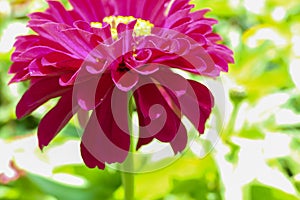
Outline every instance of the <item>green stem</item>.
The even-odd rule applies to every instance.
[[[133,152],[134,154],[135,148],[134,137],[133,133],[132,122],[134,101],[132,97],[131,99],[131,94],[128,94],[129,101],[128,118],[128,125],[130,136],[130,148],[128,156],[125,162],[124,163],[124,168],[122,174],[122,181],[124,189],[124,200],[134,200],[134,173],[129,171],[133,171],[134,167]]]
[[[229,142],[230,138],[234,133],[234,129],[238,114],[239,110],[241,104],[239,103],[233,105],[233,110],[229,121],[227,127],[224,131],[221,137],[222,137],[223,141],[228,142]]]
[[[124,190],[124,200],[134,200],[134,175],[133,173],[123,172],[122,173],[122,179]]]

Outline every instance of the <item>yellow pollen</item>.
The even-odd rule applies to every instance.
[[[151,30],[154,26],[151,22],[138,18],[136,18],[132,16],[108,16],[103,19],[103,22],[105,22],[111,26],[111,34],[113,39],[118,39],[118,36],[117,27],[120,23],[127,24],[135,20],[136,20],[136,24],[135,24],[133,32],[133,36],[142,36],[149,35],[151,34]],[[98,28],[102,28],[102,23],[98,22],[91,22],[91,27]]]
[[[98,22],[91,22],[90,25],[91,27],[96,28],[102,28],[102,23]]]

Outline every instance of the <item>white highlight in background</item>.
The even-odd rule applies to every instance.
[[[281,7],[276,7],[272,13],[272,15],[271,13],[273,19],[276,21],[281,21],[285,18],[286,14],[286,12],[285,8],[280,6]]]
[[[12,23],[8,25],[8,26],[3,32],[3,34],[1,38],[0,39],[0,53],[8,53],[13,47],[13,45],[17,36],[24,35],[28,33],[28,28],[27,28],[25,23],[15,22],[17,23]]]
[[[265,7],[265,0],[255,0],[257,1],[249,0],[244,0],[244,5],[248,11],[252,12],[256,14],[261,14],[263,10]]]
[[[247,43],[248,46],[252,48],[254,48],[258,46],[261,41],[265,41],[267,40],[272,41],[275,45],[279,47],[283,47],[287,45],[288,44],[287,40],[283,37],[276,31],[271,28],[262,28],[258,30],[252,37],[248,38]]]
[[[289,69],[290,75],[295,85],[298,89],[299,91],[300,89],[300,81],[299,77],[300,71],[300,58],[296,59],[293,59],[290,64]]]

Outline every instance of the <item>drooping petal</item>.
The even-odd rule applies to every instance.
[[[181,124],[179,128],[177,133],[174,138],[170,143],[171,146],[175,154],[182,152],[185,148],[188,141],[187,131],[185,127],[184,127],[182,123]]]
[[[40,149],[43,149],[43,147],[48,145],[52,139],[56,136],[69,121],[72,117],[74,112],[76,112],[77,108],[76,106],[73,106],[72,101],[72,91],[70,91],[64,94],[63,94],[61,98],[55,107],[53,108],[44,116],[39,124],[38,129],[38,137],[39,145]]]
[[[29,87],[29,88],[24,94],[18,104],[16,110],[16,114],[18,118],[21,118],[29,114],[37,108],[43,104],[50,99],[60,96],[69,90],[71,89],[67,87],[61,87],[57,78],[41,78]]]
[[[89,110],[94,109],[101,103],[107,94],[112,88],[113,86],[113,82],[111,78],[110,74],[104,73],[106,74],[102,74],[100,78],[98,77],[94,77],[90,79],[89,80],[75,85],[74,89],[74,93],[77,97],[78,103],[81,108],[85,110]]]
[[[199,133],[203,133],[205,129],[205,124],[207,120],[210,115],[212,108],[214,104],[214,100],[212,95],[208,88],[202,84],[192,80],[188,80],[189,84],[189,88],[188,86],[186,92],[183,96],[182,94],[179,98],[179,101],[182,102],[181,106],[181,110],[184,115],[191,121],[199,132]]]
[[[143,145],[148,142],[155,138],[163,142],[172,142],[178,133],[178,131],[185,131],[182,129],[178,129],[181,125],[181,117],[171,108],[166,99],[170,97],[164,96],[158,88],[158,86],[153,83],[149,83],[142,86],[137,89],[134,93],[139,119],[140,131],[140,137],[139,146]]]
[[[83,144],[94,158],[103,163],[105,162],[108,163],[123,162],[127,156],[129,150],[130,142],[130,138],[128,128],[127,109],[128,107],[126,103],[119,103],[127,101],[127,94],[116,90],[114,94],[112,89],[103,101],[96,109],[92,114],[87,126],[86,127],[83,134],[82,139]],[[112,108],[117,108],[113,111]]]
[[[160,68],[160,70],[152,75],[155,80],[160,84],[166,88],[171,91],[178,97],[186,93],[188,81],[181,76],[175,73],[168,69],[164,68]]]
[[[105,168],[105,164],[94,157],[90,151],[86,148],[82,142],[81,141],[81,146],[80,144],[81,150],[81,155],[85,164],[90,168],[93,168],[98,167],[99,169],[103,169]]]

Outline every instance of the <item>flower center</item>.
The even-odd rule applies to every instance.
[[[117,27],[120,23],[127,24],[135,20],[136,20],[136,24],[135,24],[133,32],[134,36],[142,36],[149,35],[151,34],[151,30],[154,26],[151,22],[138,18],[136,18],[132,16],[108,16],[103,19],[103,22],[110,24],[111,28],[111,34],[113,38],[114,39],[118,39],[118,36]],[[102,28],[102,23],[98,22],[91,22],[91,27],[98,28]]]

